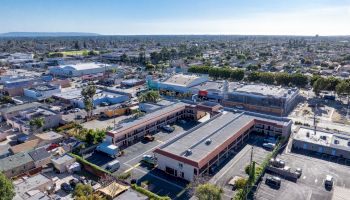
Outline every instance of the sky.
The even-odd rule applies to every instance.
[[[350,0],[0,0],[0,33],[9,32],[89,32],[110,35],[138,35],[169,34],[224,34],[249,35],[350,35]]]

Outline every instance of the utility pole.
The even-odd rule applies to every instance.
[[[317,103],[316,103],[314,111],[314,135],[316,135],[316,122],[317,124],[316,117],[317,107]]]

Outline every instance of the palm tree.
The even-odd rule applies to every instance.
[[[93,104],[93,98],[96,93],[96,87],[93,85],[89,85],[81,91],[81,93],[84,99],[84,102],[85,108],[84,108],[87,112],[88,117],[90,117],[92,116]]]

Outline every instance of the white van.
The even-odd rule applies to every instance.
[[[109,162],[106,167],[105,169],[112,173],[118,170],[120,166],[120,162],[118,160],[114,160],[114,161]]]

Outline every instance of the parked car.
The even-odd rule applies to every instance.
[[[73,188],[75,188],[78,183],[80,183],[80,181],[76,179],[71,179],[69,182],[70,186]]]
[[[295,172],[298,176],[298,179],[300,177],[302,173],[302,169],[300,168],[296,168]]]
[[[286,171],[290,171],[292,169],[288,166],[284,166],[283,170]]]
[[[106,102],[103,102],[99,105],[104,106],[108,106],[110,105]]]
[[[164,125],[166,126],[162,126],[162,129],[165,131],[170,133],[174,131],[175,129],[175,128],[169,125]]]
[[[82,119],[84,118],[80,115],[77,115],[76,119]]]
[[[276,138],[272,137],[267,137],[269,138],[265,138],[264,141],[263,139],[264,143],[269,143],[276,144],[277,141]]]
[[[180,122],[178,123],[182,124],[186,124],[187,122],[187,121],[182,119],[178,121]]]
[[[61,189],[66,192],[69,193],[71,193],[74,189],[67,183],[62,183],[61,185]]]
[[[263,145],[262,146],[267,149],[272,150],[274,149],[276,145],[272,143],[263,143]]]
[[[154,141],[155,137],[149,134],[146,134],[143,139],[145,141]]]
[[[120,162],[118,160],[114,160],[114,161],[109,162],[107,165],[105,169],[112,173],[116,171],[120,168]]]
[[[152,166],[155,166],[157,161],[156,162],[156,158],[154,156],[150,155],[143,155],[142,160],[143,163],[148,164]]]
[[[265,183],[266,184],[272,187],[279,188],[281,184],[281,179],[278,177],[274,176],[270,176],[266,178]]]
[[[270,160],[270,164],[275,167],[279,168],[283,168],[285,166],[285,162],[282,160],[278,158],[271,158]]]
[[[325,184],[326,189],[332,189],[333,185],[333,181],[334,183],[333,178],[331,175],[326,175]]]

